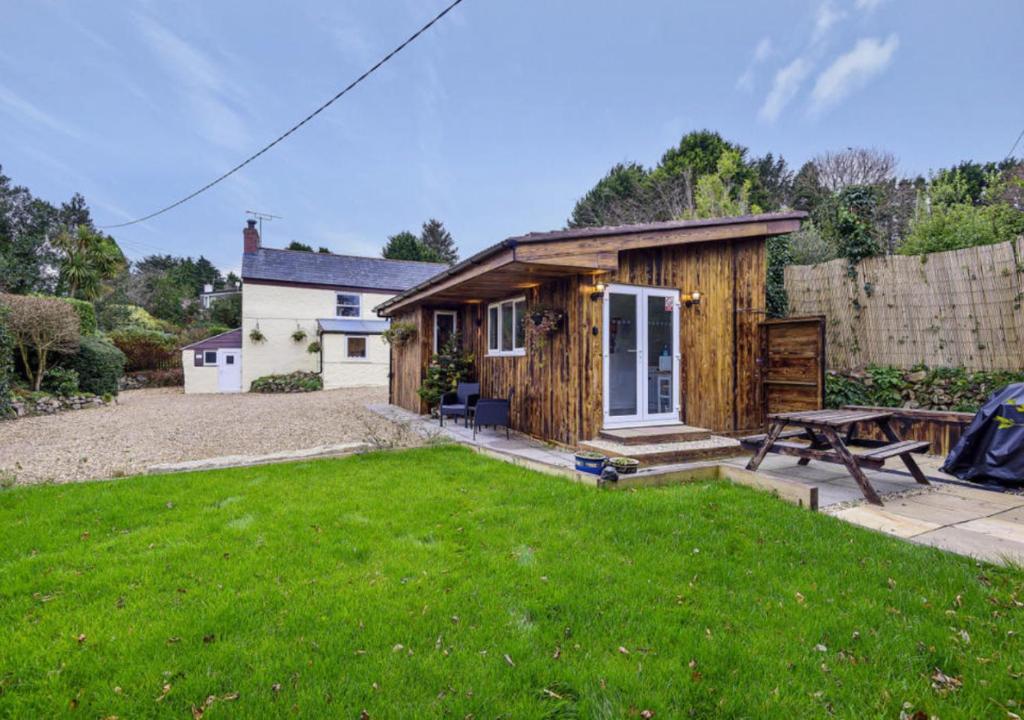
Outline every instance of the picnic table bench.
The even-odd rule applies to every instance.
[[[740,439],[742,446],[755,452],[746,469],[756,470],[769,452],[798,457],[798,464],[805,465],[814,460],[843,464],[859,486],[866,499],[873,504],[882,505],[881,499],[865,475],[862,468],[881,469],[887,460],[898,456],[917,482],[926,485],[930,484],[911,454],[925,452],[929,446],[928,441],[901,440],[889,424],[894,413],[883,410],[819,410],[769,414],[769,431],[764,434],[748,436]],[[874,423],[886,439],[881,441],[857,438],[857,430],[860,423]],[[850,446],[870,448],[864,453],[851,453]],[[808,444],[788,441],[798,437],[807,440]],[[798,429],[785,430],[788,425]]]

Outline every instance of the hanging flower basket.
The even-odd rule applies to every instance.
[[[531,352],[538,357],[538,361],[543,365],[543,357],[542,352],[547,346],[551,337],[564,326],[565,314],[563,310],[542,306],[534,306],[524,319],[524,325],[525,333],[529,338],[528,346]]]
[[[261,343],[265,341],[266,337],[261,331],[258,327],[252,330],[249,334],[249,339],[254,343]]]

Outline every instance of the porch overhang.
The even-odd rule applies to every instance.
[[[386,317],[413,305],[427,301],[439,304],[480,302],[502,298],[517,290],[533,287],[550,280],[577,275],[596,275],[618,270],[618,256],[621,251],[695,243],[778,235],[797,231],[806,213],[794,212],[736,217],[579,229],[530,234],[507,239],[487,249],[375,307],[379,315]]]

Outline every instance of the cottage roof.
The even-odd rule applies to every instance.
[[[306,284],[398,292],[419,284],[447,268],[444,264],[277,249],[260,247],[254,252],[243,254],[242,267],[242,277],[244,281],[260,281],[287,284]]]

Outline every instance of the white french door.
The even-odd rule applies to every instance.
[[[679,421],[679,295],[678,290],[624,285],[608,285],[604,295],[603,340],[603,403],[605,427],[616,427],[660,424]]]

